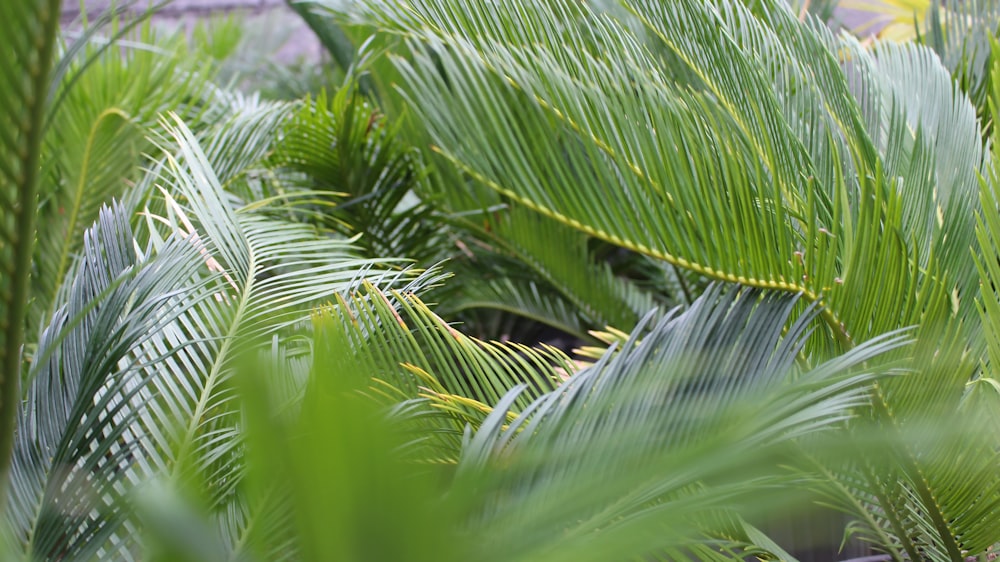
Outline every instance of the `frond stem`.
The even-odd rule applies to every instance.
[[[863,519],[868,528],[878,536],[879,544],[888,550],[894,562],[901,562],[906,559],[883,529],[874,516],[871,510],[861,503],[853,492],[848,489],[829,469],[826,465],[814,458],[804,450],[799,449],[800,453],[810,464],[816,470],[826,477],[827,481],[838,489],[840,497],[848,501],[853,509],[852,514]],[[889,520],[891,525],[898,536],[904,536],[902,528],[894,514],[888,512],[884,514]],[[909,560],[920,560],[915,552],[911,552],[908,544],[904,544]]]
[[[801,294],[807,303],[819,305],[820,315],[844,350],[853,349],[854,343],[846,328],[837,315],[825,303],[822,295],[815,292],[807,287],[786,281],[757,279],[729,273],[673,255],[667,252],[649,247],[582,223],[580,221],[543,206],[504,187],[477,172],[437,146],[430,149],[438,153],[478,181],[493,190],[544,216],[601,240],[691,271],[709,278],[756,288]]]
[[[87,179],[90,169],[92,152],[98,130],[105,119],[112,117],[119,117],[126,122],[130,120],[129,116],[122,110],[113,107],[103,110],[91,126],[86,142],[80,175],[76,187],[65,234],[65,240],[63,240],[58,264],[53,281],[55,285],[55,292],[51,295],[52,299],[50,303],[54,302],[56,293],[69,266],[70,247],[72,242],[76,238],[75,233],[80,218],[80,214],[87,185]],[[52,314],[52,310],[47,310],[46,315]]]
[[[947,551],[951,560],[958,561],[966,560],[956,539],[956,535],[944,517],[940,503],[936,499],[929,483],[924,474],[911,454],[904,445],[899,452],[900,467],[924,505],[933,508],[926,511]],[[880,385],[876,382],[873,386],[875,414],[882,416],[895,428],[897,424],[896,420],[888,406]]]

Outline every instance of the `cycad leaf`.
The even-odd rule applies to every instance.
[[[973,141],[979,133],[967,99],[954,91],[940,65],[918,49],[907,49],[901,60],[922,60],[921,76],[935,85],[924,98],[891,95],[892,90],[915,92],[917,85],[886,86],[855,101],[850,81],[876,77],[873,54],[857,49],[843,50],[829,32],[810,19],[803,23],[774,1],[755,13],[737,2],[626,2],[646,33],[580,3],[511,3],[456,12],[448,3],[430,0],[415,3],[369,2],[346,15],[407,36],[409,59],[395,59],[406,81],[401,88],[438,154],[453,167],[503,196],[588,235],[663,260],[709,278],[804,294],[806,301],[826,303],[822,317],[843,346],[921,321],[926,309],[969,315],[975,268],[967,253],[972,231],[957,218],[976,206],[971,173],[982,161]],[[892,116],[892,135],[883,142],[864,119],[871,114]],[[890,279],[907,290],[872,298],[868,279]],[[903,149],[914,155],[906,174],[884,162]],[[942,181],[938,205],[927,205],[926,177]],[[939,105],[962,119],[954,131],[934,125],[946,122]],[[845,75],[840,53],[857,60]],[[950,299],[959,304],[957,312],[936,306]],[[914,189],[899,189],[899,176]]]
[[[71,277],[68,303],[59,308],[41,339],[38,358],[19,425],[11,486],[11,503],[5,518],[13,539],[31,555],[44,559],[61,556],[88,558],[96,554],[123,522],[123,485],[128,485],[136,458],[156,453],[135,424],[146,398],[151,375],[132,353],[176,318],[178,300],[210,298],[210,292],[197,290],[197,249],[181,239],[170,240],[154,254],[137,253],[126,211],[119,205],[101,212],[101,220],[85,237],[84,252]]]
[[[781,481],[774,462],[779,450],[802,437],[836,427],[852,416],[851,409],[865,402],[864,389],[871,375],[849,373],[864,362],[903,343],[897,335],[875,341],[810,372],[795,373],[794,359],[809,331],[809,314],[794,321],[787,335],[783,334],[795,299],[760,295],[753,291],[722,293],[716,287],[696,302],[688,312],[671,314],[654,324],[645,322],[625,344],[527,407],[516,419],[506,424],[500,407],[486,420],[464,448],[459,477],[492,484],[490,497],[503,498],[488,505],[473,527],[496,560],[600,560],[649,556],[698,544],[712,529],[713,513],[746,504],[735,490],[749,491],[771,478]],[[507,406],[522,389],[517,388],[502,402]]]
[[[172,224],[201,246],[205,265],[224,274],[227,286],[212,303],[207,301],[180,320],[160,344],[168,349],[194,337],[200,344],[188,353],[180,352],[172,366],[178,371],[160,381],[168,386],[158,394],[170,398],[161,407],[163,420],[175,420],[173,436],[169,430],[164,446],[175,474],[195,468],[209,479],[226,478],[226,485],[215,490],[217,499],[227,495],[236,483],[229,468],[239,443],[231,386],[227,382],[238,347],[246,343],[270,345],[272,335],[300,328],[309,308],[344,292],[367,277],[388,283],[413,278],[405,271],[375,268],[387,263],[355,258],[350,247],[344,242],[318,236],[313,229],[305,225],[269,218],[249,207],[241,212],[234,211],[232,197],[223,190],[213,164],[219,161],[231,180],[239,179],[242,170],[225,164],[227,158],[246,151],[231,153],[223,149],[209,157],[184,123],[178,120],[164,125],[178,147],[178,158],[167,154],[167,165],[158,179],[173,187],[180,198],[169,206]]]
[[[859,367],[903,343],[899,336],[883,337],[804,374],[794,367],[815,312],[795,320],[785,334],[796,299],[748,291],[723,294],[716,287],[685,313],[673,313],[654,325],[646,321],[621,349],[613,349],[597,364],[573,375],[556,389],[521,407],[522,395],[538,393],[524,384],[515,384],[465,436],[457,479],[450,485],[443,508],[456,502],[467,510],[457,517],[442,510],[440,535],[451,549],[459,547],[491,560],[533,560],[684,559],[697,552],[696,559],[713,560],[761,551],[746,540],[713,538],[724,529],[734,538],[732,509],[753,515],[753,504],[766,497],[775,502],[776,487],[788,477],[775,462],[791,444],[841,426],[866,399],[866,388],[874,376]],[[341,393],[372,374],[404,386],[407,374],[427,383],[439,382],[429,374],[448,370],[425,371],[410,363],[394,368],[400,359],[419,358],[423,349],[438,361],[468,365],[463,375],[487,387],[505,363],[519,361],[514,348],[477,343],[420,311],[419,301],[408,295],[370,291],[341,306],[337,316],[320,315],[317,347],[323,356],[314,375],[318,400]],[[326,550],[348,548],[362,536],[390,531],[396,520],[338,541],[313,529],[316,520],[337,520],[340,533],[367,515],[369,507],[337,502],[337,507],[324,507],[309,496],[302,496],[300,509],[311,509],[303,541],[326,544]],[[347,452],[348,465],[337,471],[338,478],[348,475],[364,489],[375,485],[376,473],[365,469],[367,456]],[[415,560],[428,556],[425,543],[412,541],[410,554]],[[428,330],[459,343],[448,347],[434,344]],[[412,513],[426,507],[426,498],[400,508]],[[431,345],[410,346],[395,342],[412,337]],[[376,506],[390,500],[380,495],[369,495]],[[483,361],[483,350],[504,362]],[[344,425],[345,437],[358,430]],[[284,464],[268,459],[267,466]]]
[[[515,343],[485,342],[466,336],[447,324],[412,293],[391,290],[386,295],[370,286],[366,294],[359,294],[341,305],[346,336],[356,347],[361,362],[368,366],[372,375],[403,391],[403,397],[426,396],[444,407],[457,406],[455,413],[481,418],[480,412],[476,412],[476,403],[485,406],[487,413],[512,388],[524,383],[531,389],[515,402],[519,407],[527,404],[532,398],[555,388],[558,381],[574,372],[576,368],[569,358],[557,350],[549,348],[534,349]]]
[[[422,265],[431,265],[441,259],[442,236],[429,208],[413,192],[424,176],[416,153],[405,146],[398,137],[398,126],[390,126],[379,112],[363,99],[353,84],[348,83],[333,96],[322,92],[315,100],[307,99],[291,118],[271,160],[286,183],[300,188],[342,194],[338,197],[315,197],[327,207],[317,205],[312,209],[324,227],[348,236],[363,235],[356,243],[372,256],[392,256],[410,258]]]
[[[517,206],[511,206],[491,215],[486,229],[467,228],[459,240],[471,240],[462,244],[462,256],[451,265],[464,283],[444,286],[441,309],[444,313],[473,308],[491,308],[527,317],[583,339],[588,339],[587,332],[593,329],[602,329],[609,325],[630,331],[640,317],[653,308],[658,301],[651,293],[625,277],[617,275],[609,264],[596,257],[583,233]]]
[[[40,191],[39,218],[48,226],[40,237],[35,259],[38,281],[33,288],[32,327],[46,320],[62,281],[70,267],[81,242],[83,231],[96,220],[99,209],[113,198],[123,200],[133,184],[142,177],[141,170],[154,146],[147,138],[156,126],[159,115],[166,111],[178,111],[191,120],[212,104],[211,73],[209,66],[185,56],[181,47],[182,36],[160,41],[166,51],[152,48],[120,50],[93,46],[85,48],[83,57],[64,62],[69,73],[56,92],[61,101],[51,117],[45,140],[46,179]],[[157,37],[147,25],[136,41],[152,43]]]
[[[163,124],[177,153],[167,152],[164,164],[150,173],[163,189],[165,217],[147,215],[146,228],[152,264],[137,296],[129,284],[104,295],[88,267],[127,269],[137,245],[128,229],[128,215],[120,207],[106,231],[117,234],[80,263],[82,280],[59,293],[70,312],[58,315],[59,324],[46,337],[34,400],[43,404],[25,412],[30,417],[45,408],[69,414],[44,416],[55,427],[66,420],[67,434],[54,444],[46,442],[44,453],[28,447],[24,497],[10,517],[15,521],[15,542],[40,556],[56,557],[66,549],[82,556],[118,554],[127,558],[136,551],[137,527],[124,500],[135,484],[156,475],[202,484],[214,509],[238,509],[240,500],[233,493],[242,476],[239,412],[229,377],[234,361],[245,351],[303,333],[310,307],[350,290],[365,276],[390,284],[415,277],[397,268],[379,268],[380,262],[355,258],[347,242],[323,237],[306,225],[275,219],[254,205],[237,211],[237,198],[224,191],[212,165],[217,163],[230,182],[246,182],[246,167],[262,159],[253,149],[255,135],[236,126],[220,130],[234,142],[213,146],[209,157],[183,121]],[[73,369],[90,385],[68,399],[51,388],[61,369]],[[74,319],[78,310],[98,315],[108,335]],[[25,438],[32,439],[34,422],[26,421]],[[247,128],[259,122],[251,119],[238,122]],[[63,475],[64,464],[74,470]]]

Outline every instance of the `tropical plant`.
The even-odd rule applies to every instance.
[[[976,305],[981,280],[975,266],[975,214],[979,212],[977,172],[987,170],[975,110],[930,49],[910,44],[879,43],[868,48],[847,35],[836,39],[820,21],[791,12],[781,2],[620,2],[627,15],[582,3],[453,4],[430,0],[409,3],[371,2],[335,8],[346,23],[378,30],[400,76],[399,91],[432,159],[494,193],[493,202],[524,208],[582,233],[712,279],[803,295],[804,301],[823,304],[823,328],[806,344],[805,361],[813,361],[900,328],[916,325],[917,352],[896,356],[916,369],[912,375],[883,382],[873,389],[870,421],[897,431],[918,423],[930,413],[956,412],[968,398],[965,383],[978,379],[983,335]],[[995,480],[994,436],[986,438],[971,457],[955,455],[955,442],[945,439],[917,453],[904,449],[887,451],[898,461],[892,474],[837,467],[830,476],[846,495],[843,506],[862,518],[863,531],[895,557],[960,559],[966,552],[982,552],[995,541],[996,497],[978,492]],[[969,496],[985,511],[966,511]],[[465,189],[463,184],[448,182],[444,189]]]
[[[34,147],[36,161],[18,162],[16,150],[6,159],[12,169],[27,165],[49,172],[41,190],[48,195],[37,205],[12,189],[5,211],[28,207],[48,221],[35,267],[48,281],[34,284],[33,311],[47,323],[28,356],[9,376],[29,383],[20,410],[3,532],[6,555],[32,559],[130,557],[138,549],[136,520],[126,507],[135,484],[154,476],[202,481],[211,506],[229,506],[240,480],[239,410],[228,378],[238,349],[264,345],[287,358],[289,392],[293,395],[307,338],[300,327],[310,308],[368,278],[389,285],[415,277],[385,260],[355,258],[349,243],[321,235],[313,227],[283,218],[301,196],[291,192],[272,200],[257,198],[255,171],[266,158],[295,105],[265,102],[219,89],[209,81],[211,68],[182,64],[186,53],[151,48],[133,56],[83,49],[88,58],[78,66],[70,64],[62,83],[68,92],[55,88],[48,145]],[[19,394],[15,383],[2,395],[16,408]],[[45,126],[47,105],[43,104],[34,117]],[[81,223],[98,221],[82,235],[74,235]],[[21,314],[30,296],[22,290]],[[18,61],[37,58],[17,51]],[[34,39],[21,50],[38,48]]]
[[[0,531],[0,553],[11,559],[292,560],[364,559],[665,560],[794,559],[764,530],[824,505],[852,516],[849,532],[895,560],[959,560],[985,554],[1000,537],[996,360],[1000,359],[997,241],[1000,237],[996,152],[957,71],[928,46],[862,42],[781,1],[520,1],[371,0],[303,11],[346,68],[342,88],[299,101],[270,101],[214,83],[218,62],[145,29],[134,49],[68,47],[55,73],[31,64],[53,60],[56,4],[1,7],[0,50],[15,81],[0,83],[5,123],[28,123],[2,142],[4,309],[3,434],[13,455]],[[556,328],[587,346],[574,359],[556,347],[476,339],[514,315]],[[983,69],[984,93],[1000,93],[1000,58]]]

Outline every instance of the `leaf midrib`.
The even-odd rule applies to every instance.
[[[55,284],[53,293],[47,296],[47,301],[50,309],[46,311],[46,317],[52,314],[51,307],[63,279],[69,266],[70,247],[77,231],[86,186],[91,164],[92,152],[98,130],[105,120],[114,117],[119,117],[126,123],[130,122],[130,118],[126,112],[115,106],[102,111],[92,124],[85,144],[83,162],[70,211],[69,219],[66,226],[66,236],[61,246],[59,262],[53,278]]]
[[[207,409],[209,400],[222,375],[231,348],[238,335],[250,303],[255,284],[256,256],[250,251],[247,281],[240,298],[236,313],[213,363],[211,370],[206,378],[198,403],[193,411],[182,441],[179,446],[178,453],[171,474],[171,479],[176,479],[179,475],[181,469],[192,453],[195,436],[200,425],[199,421]]]

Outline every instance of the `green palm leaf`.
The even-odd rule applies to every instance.
[[[765,467],[781,456],[778,450],[803,436],[837,427],[864,398],[867,375],[848,374],[854,366],[903,343],[898,336],[881,339],[806,373],[795,373],[794,360],[809,332],[810,314],[796,319],[783,335],[795,299],[760,296],[753,291],[724,293],[712,288],[686,312],[670,314],[654,324],[646,320],[626,343],[539,400],[506,425],[500,407],[467,442],[459,468],[461,477],[480,479],[500,468],[493,493],[502,498],[473,527],[484,534],[488,550],[500,549],[495,559],[600,560],[649,556],[661,551],[659,559],[670,559],[689,545],[727,546],[726,540],[715,544],[708,537],[724,532],[712,514],[743,504],[737,489],[749,490],[781,474]],[[728,545],[735,550],[746,545],[733,539]],[[636,540],[648,524],[646,540]]]
[[[864,362],[905,343],[898,335],[881,338],[806,373],[794,367],[815,311],[789,323],[796,299],[748,291],[723,293],[716,287],[684,313],[675,312],[654,323],[648,316],[627,343],[521,408],[523,395],[538,392],[525,384],[512,387],[488,414],[466,431],[457,473],[441,490],[440,474],[433,466],[415,465],[402,445],[409,433],[388,435],[356,394],[371,394],[371,374],[404,384],[405,378],[389,368],[401,360],[425,361],[418,346],[408,351],[394,342],[434,331],[457,344],[438,348],[450,362],[465,365],[465,376],[502,375],[496,369],[555,374],[550,366],[530,360],[530,351],[474,342],[424,312],[417,298],[399,293],[360,295],[349,304],[317,317],[317,358],[304,409],[292,417],[268,404],[267,387],[256,378],[246,380],[252,405],[251,432],[260,451],[285,451],[257,458],[267,489],[287,490],[295,508],[301,559],[321,559],[332,552],[377,553],[414,560],[483,558],[491,560],[725,559],[767,551],[752,544],[775,545],[740,523],[737,512],[754,518],[775,505],[793,505],[795,493],[776,500],[780,483],[803,482],[776,466],[787,447],[839,427],[866,398],[866,388],[874,375],[859,368]],[[419,403],[410,411],[393,410],[393,432],[401,431],[423,416]],[[428,509],[434,512],[433,529],[426,526]],[[482,360],[486,350],[500,363]]]
[[[347,236],[362,235],[356,243],[372,256],[392,256],[409,258],[422,265],[431,265],[441,259],[443,242],[438,222],[434,220],[431,208],[416,196],[414,191],[425,175],[416,154],[398,138],[398,127],[388,125],[383,117],[361,97],[354,85],[348,82],[333,96],[322,92],[315,100],[307,99],[289,120],[284,134],[274,153],[271,161],[287,188],[327,191],[331,196],[316,195],[317,204],[311,209],[322,226]]]
[[[403,391],[403,396],[411,398],[422,392],[445,400],[456,398],[462,409],[474,401],[490,409],[512,388],[519,384],[528,384],[531,390],[515,402],[525,406],[533,397],[555,388],[558,381],[577,370],[569,358],[557,350],[549,348],[533,350],[517,343],[485,342],[466,336],[450,326],[412,293],[390,291],[387,295],[372,288],[367,295],[359,295],[341,306],[347,309],[346,335],[359,350],[358,355],[372,374]]]
[[[225,495],[235,483],[224,466],[227,456],[223,451],[237,447],[236,412],[231,406],[232,390],[226,382],[239,340],[269,342],[273,333],[299,325],[307,308],[340,293],[366,277],[389,280],[408,278],[405,272],[374,269],[383,262],[354,258],[345,243],[317,236],[309,226],[275,220],[250,212],[235,212],[215,173],[213,164],[189,129],[180,121],[164,126],[179,147],[178,159],[168,155],[167,166],[157,180],[173,186],[180,199],[170,207],[171,223],[191,238],[206,242],[204,261],[211,267],[224,272],[228,287],[212,305],[191,315],[170,337],[167,347],[173,347],[197,334],[205,341],[197,352],[179,354],[178,366],[189,374],[179,380],[188,388],[173,390],[182,415],[163,409],[164,420],[182,420],[172,449],[177,455],[171,461],[174,472],[196,468],[203,473],[229,479],[224,487],[215,489],[219,496]],[[235,153],[253,163],[254,157],[241,150]]]
[[[464,5],[431,0],[403,3],[388,1],[355,5],[342,16],[406,38],[406,48],[393,59],[405,79],[399,89],[435,152],[451,167],[494,192],[565,226],[712,279],[803,295],[803,301],[822,304],[821,316],[831,337],[814,337],[804,349],[810,363],[898,329],[915,325],[919,347],[896,356],[913,367],[911,375],[888,379],[873,389],[871,419],[904,434],[929,417],[956,414],[978,359],[974,227],[967,218],[979,210],[976,175],[985,165],[975,109],[928,47],[880,45],[869,51],[851,38],[836,39],[820,21],[799,18],[779,2],[620,1],[628,17],[575,2]],[[940,439],[913,451],[905,447],[891,451],[897,465],[882,472],[860,469],[847,475],[866,481],[865,492],[896,526],[880,530],[907,544],[910,557],[923,548],[949,559],[985,549],[993,524],[975,518],[992,510],[996,502],[976,498],[957,463],[956,440]],[[992,438],[968,446],[982,454],[968,469],[991,491]]]
[[[477,228],[469,219],[452,221],[456,228],[455,236],[462,244],[462,254],[450,264],[463,283],[452,287],[446,285],[442,293],[440,313],[447,314],[474,308],[489,308],[517,314],[548,325],[581,339],[589,339],[587,331],[608,326],[630,330],[641,317],[658,303],[651,293],[626,277],[617,275],[609,263],[600,261],[588,245],[588,236],[517,206],[509,206],[489,215],[487,228]]]
[[[346,292],[366,277],[391,285],[416,279],[413,275],[378,261],[356,258],[348,242],[322,237],[308,226],[274,218],[278,214],[256,204],[241,208],[232,193],[225,192],[213,166],[219,166],[233,186],[248,181],[246,169],[262,159],[270,134],[255,136],[254,127],[268,121],[269,112],[253,111],[257,119],[235,117],[231,127],[218,129],[230,142],[211,144],[208,153],[180,119],[161,125],[172,136],[165,146],[176,147],[151,174],[162,188],[164,216],[147,215],[139,241],[133,239],[127,212],[121,208],[104,220],[79,267],[78,279],[60,291],[61,308],[40,347],[18,450],[16,507],[7,514],[14,545],[41,559],[67,556],[131,556],[137,551],[138,523],[126,500],[138,483],[158,475],[203,486],[210,504],[219,511],[240,510],[241,499],[233,493],[242,476],[239,410],[229,377],[237,357],[262,345],[288,354],[283,368],[300,363],[300,340],[311,307]],[[285,396],[295,396],[302,388],[290,370]]]
[[[213,94],[209,81],[212,76],[211,66],[185,56],[180,36],[152,45],[157,38],[147,22],[136,40],[138,45],[123,52],[98,44],[84,46],[81,53],[75,53],[73,44],[62,62],[66,75],[57,85],[58,106],[53,109],[46,134],[44,158],[47,175],[40,191],[39,220],[48,226],[39,240],[35,258],[38,280],[33,289],[32,327],[40,326],[51,311],[55,297],[79,247],[83,231],[96,220],[98,210],[113,198],[124,199],[131,186],[142,177],[141,168],[150,163],[147,156],[155,146],[147,139],[163,111],[178,111],[193,121],[209,105]]]
[[[653,38],[650,47],[627,26],[577,3],[456,12],[446,4],[428,1],[402,10],[389,1],[356,9],[375,25],[411,37],[412,61],[396,60],[408,80],[403,90],[439,154],[472,178],[527,207],[588,234],[713,278],[759,287],[803,293],[809,301],[829,303],[823,318],[842,342],[857,341],[915,322],[923,313],[909,297],[879,308],[858,293],[868,278],[891,278],[932,300],[946,298],[937,288],[938,265],[912,256],[941,256],[951,268],[946,290],[968,296],[974,275],[967,252],[971,232],[951,219],[975,208],[974,183],[964,171],[953,195],[939,204],[948,226],[927,233],[911,224],[912,207],[929,196],[918,184],[920,170],[934,169],[933,148],[945,143],[906,129],[945,121],[921,117],[921,106],[903,98],[863,99],[878,114],[894,115],[885,145],[874,142],[838,60],[834,38],[813,22],[803,23],[774,4],[759,18],[737,3],[626,3]],[[881,158],[913,145],[922,147],[916,170],[904,173],[880,163]],[[980,159],[968,144],[957,144],[940,170],[976,168]],[[964,113],[968,103],[946,86],[936,89],[943,105]],[[974,139],[978,133],[974,119],[964,119],[953,135]],[[914,190],[896,190],[894,173],[913,180]],[[873,55],[852,49],[849,56],[864,62]],[[963,312],[972,311],[971,299],[959,299]],[[783,65],[757,65],[758,60],[783,60]],[[922,77],[947,83],[947,74]],[[933,222],[932,217],[922,217],[920,229]]]
[[[39,343],[40,362],[35,364],[18,430],[10,491],[10,507],[4,513],[11,544],[23,546],[26,557],[41,559],[65,557],[86,559],[96,555],[123,523],[123,483],[128,483],[136,457],[156,454],[137,425],[138,411],[149,397],[147,387],[151,377],[133,352],[176,319],[178,301],[208,299],[212,293],[196,278],[198,249],[180,239],[172,239],[154,254],[136,252],[127,212],[118,204],[115,209],[104,209],[99,223],[87,233],[83,254],[70,279],[67,303],[58,309]]]

